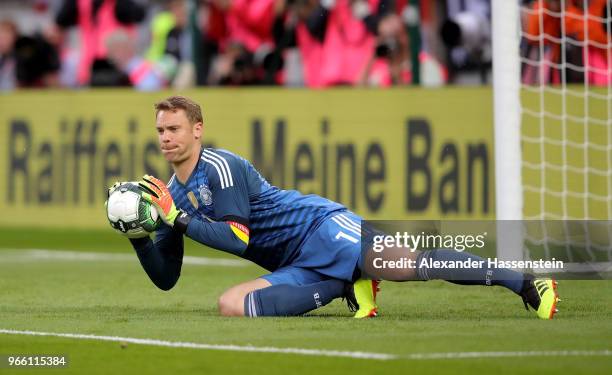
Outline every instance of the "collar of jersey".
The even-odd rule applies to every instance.
[[[184,187],[188,186],[189,183],[192,178],[195,174],[197,174],[198,167],[201,159],[201,155],[203,151],[203,147],[201,147],[201,150],[200,155],[198,158],[198,160],[187,180],[183,183],[179,180],[178,176],[175,177],[176,181],[180,186]]]

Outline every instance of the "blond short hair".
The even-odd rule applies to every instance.
[[[194,101],[184,96],[172,96],[154,104],[156,119],[159,111],[168,111],[175,112],[179,110],[184,110],[187,118],[192,125],[199,122],[203,122],[203,118],[200,106]]]

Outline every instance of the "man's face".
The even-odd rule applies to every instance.
[[[188,159],[193,153],[194,148],[200,149],[200,140],[202,133],[202,123],[200,122],[193,125],[189,123],[184,110],[170,111],[161,110],[157,116],[156,127],[161,150],[167,161],[175,164],[180,163]]]

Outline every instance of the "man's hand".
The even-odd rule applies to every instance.
[[[175,220],[180,213],[177,209],[174,203],[171,195],[165,183],[154,177],[146,174],[139,183],[140,188],[143,190],[142,197],[149,202],[153,204],[156,208],[163,221],[170,226],[174,226]]]

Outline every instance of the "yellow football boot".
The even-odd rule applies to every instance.
[[[379,288],[380,281],[376,280],[359,279],[353,285],[349,284],[345,296],[350,309],[355,312],[354,318],[365,318],[378,316],[378,308],[376,304],[376,299],[377,293],[380,289]]]
[[[529,310],[528,306],[531,306],[536,312],[538,317],[542,319],[552,319],[557,312],[558,312],[557,305],[560,300],[557,290],[558,283],[553,279],[545,278],[536,278],[531,275],[527,275],[525,280],[523,289],[520,295],[523,299],[526,309]]]

